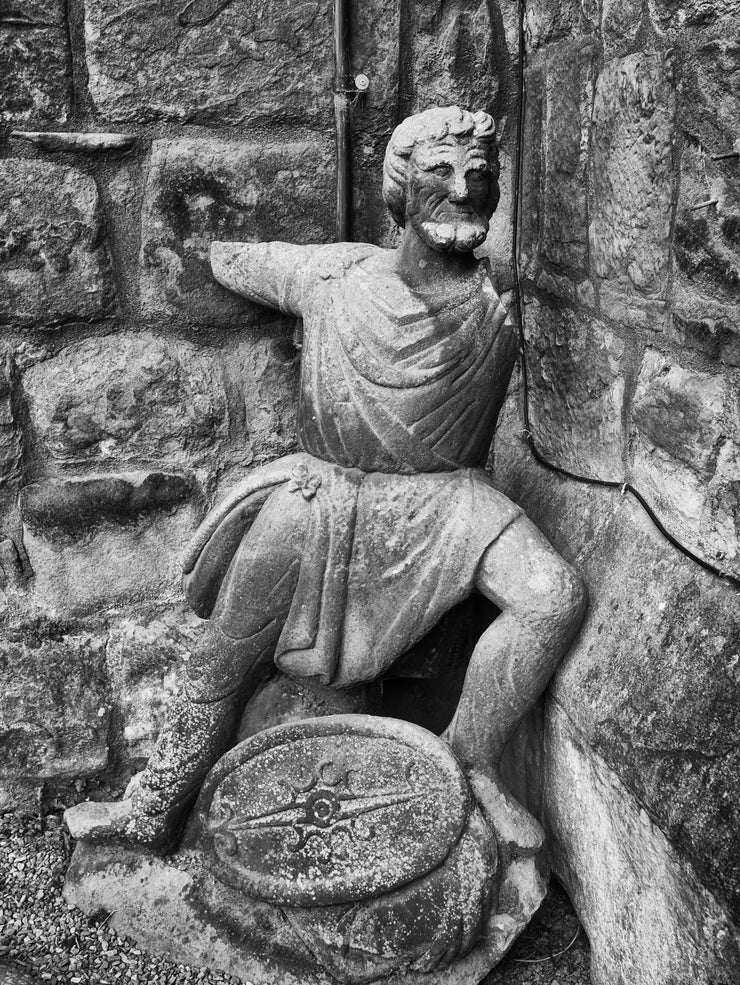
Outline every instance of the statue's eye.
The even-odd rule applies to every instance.
[[[431,169],[432,173],[438,176],[443,177],[447,177],[452,172],[452,168],[449,164],[441,163],[436,165]]]

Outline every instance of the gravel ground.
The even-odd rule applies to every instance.
[[[183,985],[196,982],[205,985],[238,985],[238,980],[228,975],[201,970],[147,956],[134,943],[111,930],[104,920],[89,919],[63,902],[61,889],[72,845],[58,814],[42,818],[22,819],[12,815],[0,816],[0,985],[69,985],[113,985],[118,982],[127,985]],[[555,885],[528,930],[519,940],[508,957],[488,978],[485,985],[588,985],[588,944],[564,893]]]

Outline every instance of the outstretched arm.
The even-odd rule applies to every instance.
[[[225,287],[250,300],[298,316],[302,315],[310,288],[310,262],[317,247],[296,245],[279,242],[265,243],[236,243],[214,242],[211,247],[211,265],[215,279]]]

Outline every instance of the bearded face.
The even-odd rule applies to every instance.
[[[471,251],[484,242],[496,201],[495,188],[496,177],[492,172],[486,151],[476,140],[451,137],[441,141],[419,143],[415,146],[409,161],[406,192],[406,220],[425,243],[437,250],[463,253]]]

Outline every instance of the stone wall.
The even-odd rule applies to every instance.
[[[296,323],[235,297],[214,282],[206,258],[212,240],[332,241],[335,225],[332,0],[135,3],[131,0],[11,0],[0,7],[0,174],[0,619],[0,808],[23,806],[71,785],[73,796],[131,773],[151,748],[180,661],[186,657],[202,625],[183,606],[177,555],[208,507],[254,466],[295,449]],[[394,125],[410,111],[453,102],[492,110],[500,124],[505,167],[511,160],[516,43],[513,9],[502,15],[483,0],[405,4],[397,0],[352,5],[352,68],[370,79],[370,89],[353,107],[354,238],[389,244],[396,234],[381,202],[382,153]],[[509,278],[511,166],[488,249],[498,269]]]
[[[559,0],[537,0],[527,5],[526,147],[522,240],[529,375],[529,413],[539,449],[550,462],[576,474],[632,484],[652,507],[664,527],[691,551],[722,570],[740,576],[740,310],[737,303],[740,283],[740,156],[719,158],[740,147],[740,54],[737,40],[740,6],[736,3],[604,2],[600,5]]]
[[[0,7],[0,597],[0,809],[89,792],[94,783],[118,784],[147,756],[177,675],[202,626],[182,605],[177,554],[207,508],[253,467],[293,449],[298,331],[293,322],[239,300],[212,282],[206,258],[212,239],[330,241],[334,235],[331,0],[134,3],[130,0],[10,0]],[[527,69],[520,238],[531,430],[538,450],[554,465],[577,475],[634,485],[674,537],[717,568],[738,574],[739,158],[712,159],[737,147],[740,123],[737,0],[681,4],[663,0],[527,0],[525,7]],[[733,921],[738,899],[738,623],[736,590],[672,548],[629,494],[564,479],[535,463],[523,440],[521,388],[511,400],[495,455],[498,480],[588,579],[593,604],[580,639],[557,677],[540,721],[521,736],[532,773],[513,777],[547,823],[555,862],[592,940],[597,983],[737,983]],[[502,199],[486,248],[503,291],[511,287],[511,208],[517,96],[517,5],[511,0],[372,0],[353,6],[353,69],[370,77],[370,90],[353,106],[355,238],[391,245],[396,235],[380,201],[381,158],[393,125],[410,111],[455,101],[494,112],[502,139]]]
[[[740,89],[740,4],[732,0],[698,3],[529,0],[525,20],[526,57],[520,264],[528,386],[514,394],[496,445],[496,475],[501,488],[519,503],[588,581],[592,606],[579,638],[553,682],[541,719],[524,728],[516,750],[531,766],[527,778],[514,768],[511,779],[542,816],[550,835],[555,869],[568,888],[591,940],[596,985],[730,984],[740,981],[737,927],[740,901],[740,761],[738,757],[740,628],[737,578],[740,573],[740,242],[740,153]],[[663,528],[692,554],[736,580],[711,575],[667,540],[629,489],[642,496]],[[560,475],[538,462],[525,439],[524,410],[539,457],[574,477],[611,482],[613,488]]]

